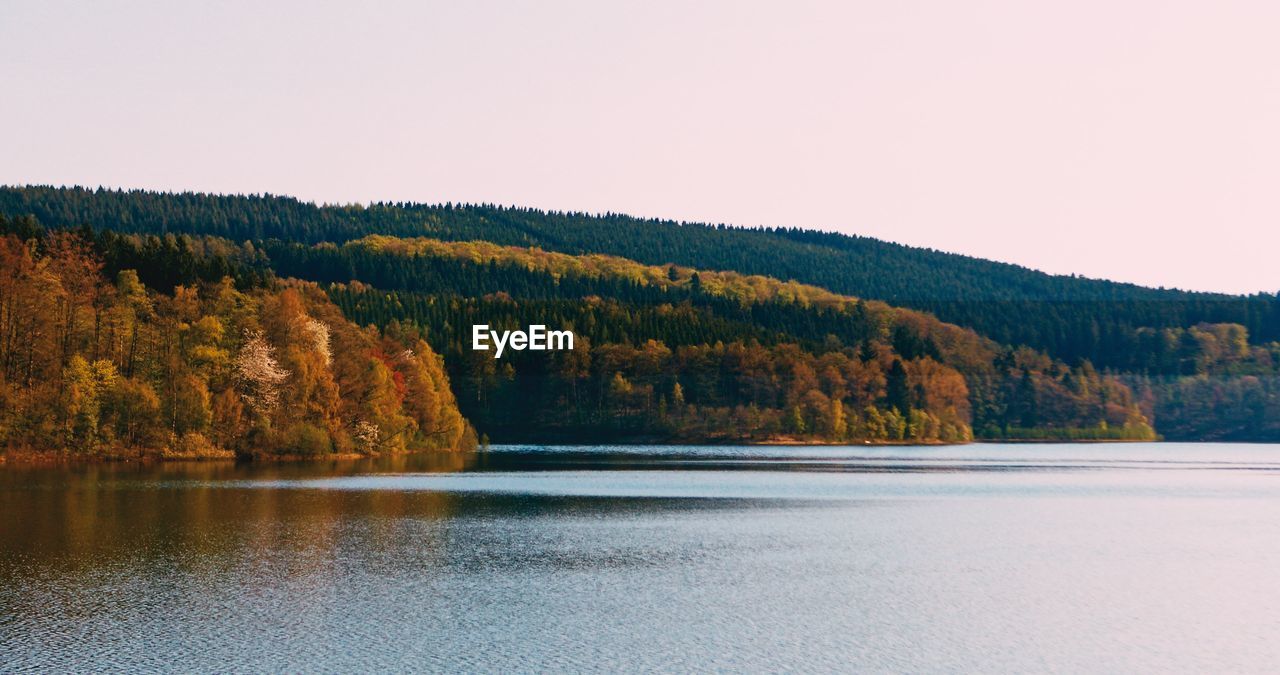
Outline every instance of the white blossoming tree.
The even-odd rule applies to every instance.
[[[314,350],[320,354],[326,367],[332,365],[332,355],[330,343],[330,329],[327,324],[311,317],[307,317],[303,325],[303,331],[310,341]]]
[[[275,357],[275,350],[264,338],[262,331],[247,331],[245,342],[238,353],[235,363],[235,370],[237,378],[242,387],[242,394],[253,410],[261,415],[269,414],[279,403],[282,382],[289,377],[289,372],[281,367]]]

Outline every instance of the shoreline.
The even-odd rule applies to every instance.
[[[206,463],[283,464],[313,461],[349,461],[384,457],[434,453],[456,453],[461,454],[466,451],[429,451],[376,455],[367,455],[356,453],[339,453],[315,456],[293,454],[273,456],[239,457],[229,451],[222,453],[177,454],[171,453],[143,453],[77,454],[58,451],[12,451],[0,452],[0,470],[7,465],[40,466],[106,464]]]
[[[9,466],[44,466],[110,464],[206,463],[281,464],[327,461],[350,461],[432,454],[453,454],[484,453],[487,448],[477,447],[473,450],[433,450],[377,455],[346,453],[315,456],[291,454],[271,456],[238,457],[232,452],[185,454],[142,452],[83,455],[58,451],[0,451],[0,469]],[[934,441],[851,442],[845,441],[805,441],[792,438],[780,437],[757,441],[725,441],[703,442],[643,440],[621,441],[605,441],[596,443],[524,441],[491,443],[490,445],[559,445],[576,446],[609,445],[615,446],[686,445],[706,447],[763,446],[794,447],[936,447],[984,444],[1015,445],[1078,444],[1082,445],[1103,444],[1152,443],[1172,442],[1161,439],[1144,440],[1126,439],[1074,439],[1064,440],[1042,439],[977,439],[961,443]],[[1238,443],[1265,443],[1265,441],[1234,441]],[[1225,442],[1221,441],[1173,441],[1178,442]]]

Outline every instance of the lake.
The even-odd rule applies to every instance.
[[[1280,663],[1280,446],[1212,444],[978,445],[948,447],[878,447],[502,446],[484,453],[286,465],[172,464],[0,469],[0,671],[181,670],[186,672],[407,670],[492,672],[732,670],[765,671],[1258,671]]]

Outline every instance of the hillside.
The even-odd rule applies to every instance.
[[[245,284],[239,289],[231,276],[202,281],[193,270],[184,283],[163,290],[146,286],[135,269],[110,269],[94,242],[63,232],[21,238],[9,232],[0,237],[0,449],[54,456],[204,458],[394,454],[425,449],[452,450],[474,446],[474,434],[461,416],[440,360],[428,344],[352,325],[315,285],[300,282]],[[151,257],[181,263],[180,255]]]
[[[705,269],[730,270],[813,284],[836,292],[931,312],[943,320],[972,328],[1003,344],[1032,346],[1073,364],[1087,358],[1096,368],[1136,369],[1134,353],[1141,328],[1187,328],[1203,322],[1242,324],[1259,343],[1280,339],[1280,303],[1275,296],[1243,297],[1146,288],[1129,284],[1045,274],[1014,265],[884,242],[868,238],[794,229],[755,229],[640,219],[614,214],[594,215],[475,205],[376,204],[369,206],[319,206],[286,197],[22,187],[0,187],[0,213],[15,216],[33,214],[46,226],[107,228],[123,232],[209,234],[237,241],[276,239],[300,243],[343,242],[374,234],[462,241],[475,240],[575,254],[598,253],[624,257],[655,266],[670,263]]]
[[[265,248],[277,269],[314,278],[335,266],[374,286],[336,284],[329,293],[351,316],[379,323],[397,321],[426,331],[448,356],[465,410],[473,394],[478,401],[504,400],[501,410],[523,410],[516,420],[538,420],[529,428],[510,430],[521,436],[557,428],[569,434],[575,425],[557,417],[559,412],[611,420],[634,418],[636,428],[650,434],[724,435],[727,431],[686,426],[712,418],[747,440],[778,434],[822,440],[959,440],[975,432],[985,438],[1143,438],[1151,431],[1125,385],[1090,368],[1073,368],[1030,350],[1009,350],[973,332],[920,313],[838,294],[817,287],[760,276],[676,266],[648,266],[623,258],[598,255],[578,256],[478,242],[448,242],[375,236],[337,246],[270,245]],[[492,359],[477,358],[466,343],[465,327],[481,320],[510,328],[537,322],[575,328],[593,347],[573,378],[536,355],[512,355],[496,374]],[[891,428],[896,418],[908,423],[904,433],[868,432],[882,416]],[[633,392],[631,405],[617,406],[609,401],[619,385]],[[495,423],[506,422],[477,404],[473,417]],[[911,428],[926,429],[937,423],[941,436],[912,436]],[[957,422],[959,435],[944,432]],[[579,385],[595,395],[580,396]]]
[[[155,287],[241,284],[247,293],[268,292],[299,282],[279,282],[277,274],[317,281],[333,303],[355,322],[380,327],[384,338],[400,344],[423,342],[443,354],[460,410],[493,440],[594,442],[606,440],[763,441],[787,438],[809,442],[952,442],[970,439],[976,427],[988,438],[1146,438],[1152,433],[1127,386],[1086,366],[1073,368],[1030,350],[1009,350],[968,330],[940,322],[928,315],[764,277],[672,266],[654,267],[607,255],[577,256],[473,242],[371,237],[342,244],[235,243],[212,237],[124,235],[105,230],[81,233],[110,275],[132,274]],[[469,348],[469,327],[478,322],[509,330],[535,323],[574,330],[580,339],[574,351],[551,354],[510,353],[501,360]],[[50,235],[30,219],[0,222],[15,240],[39,242],[69,235]]]
[[[1150,423],[1167,438],[1183,440],[1280,440],[1280,343],[1275,342],[1276,299],[1187,293],[1042,274],[1016,267],[841,235],[788,230],[754,230],[476,206],[377,205],[370,207],[321,207],[284,198],[0,187],[0,208],[37,214],[12,220],[6,227],[22,238],[81,222],[111,271],[135,269],[146,283],[160,289],[230,276],[240,288],[271,288],[281,276],[314,281],[353,320],[428,341],[444,358],[463,412],[496,440],[641,438],[750,440],[778,436],[849,440],[943,439],[943,418],[955,421],[947,438],[1119,438]],[[587,359],[575,365],[511,354],[500,363],[474,358],[465,329],[476,322],[512,329],[534,323],[573,328],[585,338]],[[918,289],[955,294],[962,282],[975,285],[966,301],[911,300],[887,302],[873,294],[841,290],[840,283],[902,293],[915,274]],[[864,422],[870,411],[897,416],[887,425]],[[688,264],[691,259],[721,260],[731,266]],[[944,401],[931,395],[930,387],[953,390]],[[943,378],[931,383],[920,368],[934,368]],[[856,396],[848,382],[870,383]],[[963,396],[943,383],[963,381]],[[690,414],[673,413],[677,397]],[[946,321],[948,311],[972,321]],[[830,286],[805,281],[830,277]],[[774,276],[759,269],[795,271]]]

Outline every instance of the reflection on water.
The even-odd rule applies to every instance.
[[[1260,445],[986,445],[936,448],[499,447],[487,453],[260,466],[209,463],[0,469],[0,670],[171,669],[209,672],[279,670],[779,670],[1261,670],[1280,655],[1280,450]]]

